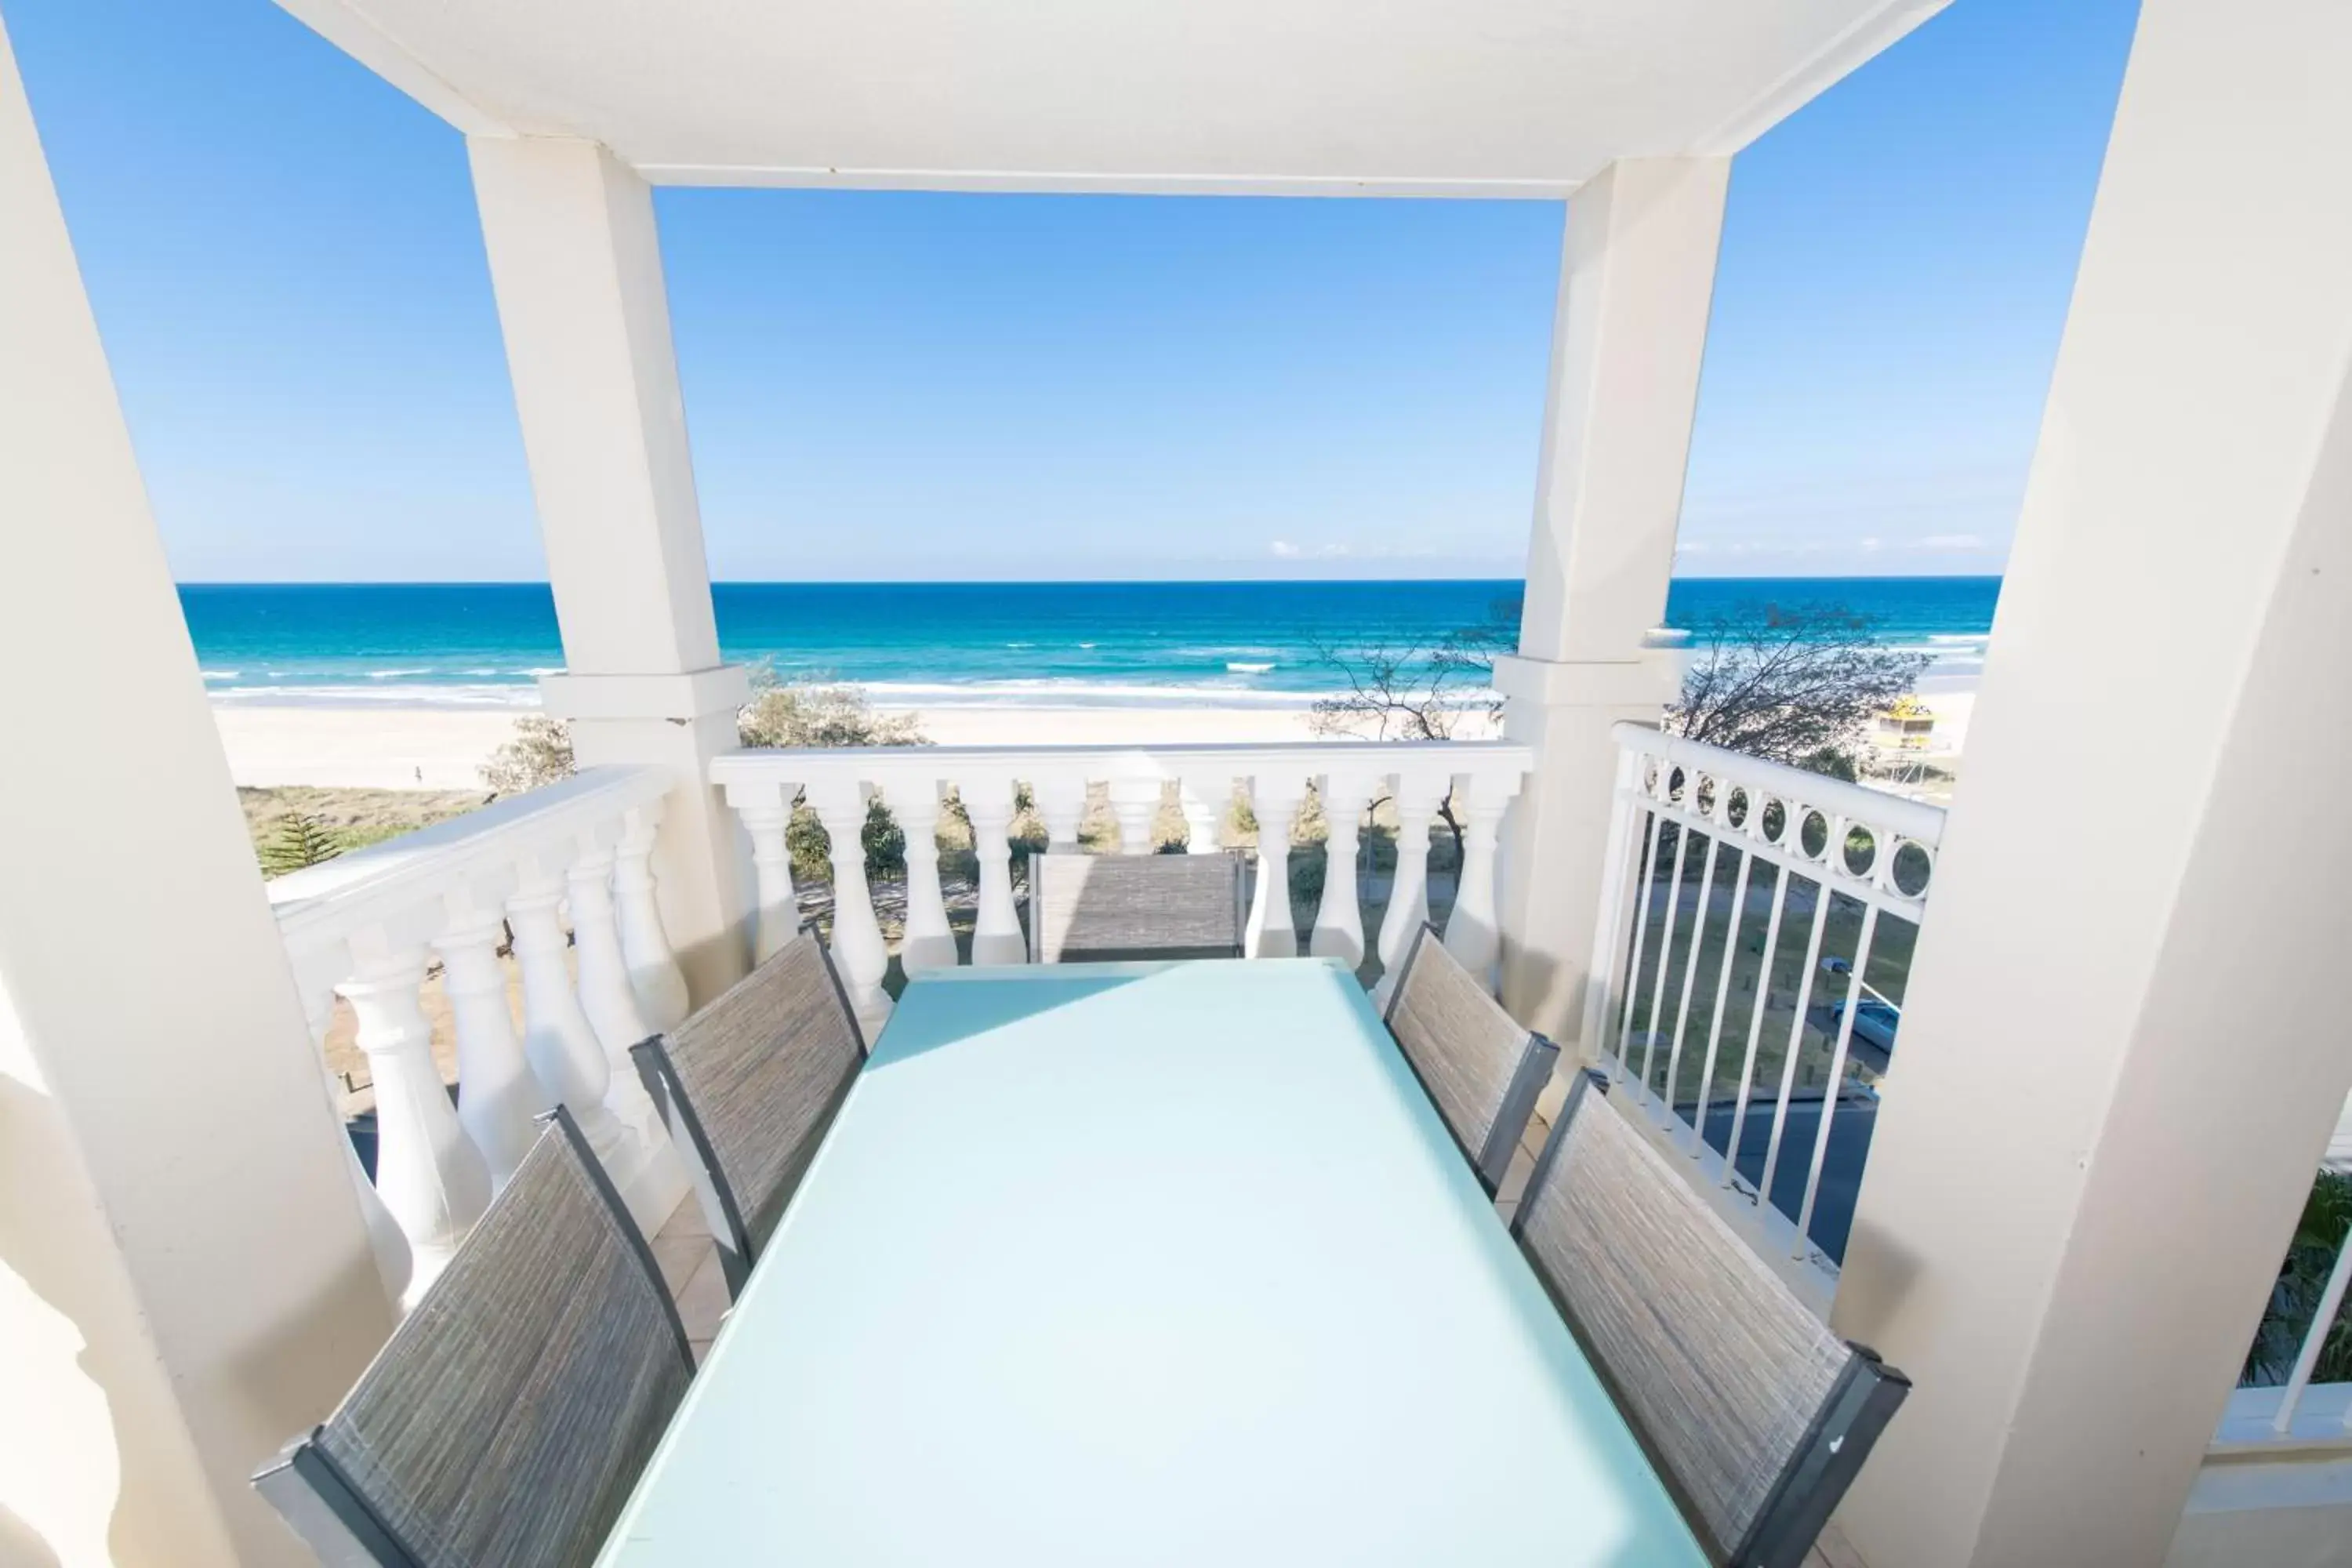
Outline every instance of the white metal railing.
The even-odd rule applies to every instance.
[[[1623,722],[1614,730],[1621,751],[1594,954],[1580,1036],[1667,1145],[1688,1158],[1690,1177],[1764,1254],[1826,1306],[1876,1107],[1875,1089],[1855,1056],[1858,1026],[1866,1056],[1892,1046],[1911,941],[1925,908],[1945,816],[1940,808]],[[1825,1178],[1837,1200],[1824,1211]]]
[[[664,1132],[625,1054],[631,1045],[685,1016],[687,988],[660,921],[650,860],[671,775],[661,768],[603,767],[272,881],[269,893],[315,1035],[323,1040],[337,994],[351,1002],[373,1081],[378,1142],[374,1186],[360,1182],[381,1264],[395,1292],[413,1295],[436,1273],[531,1143],[534,1117],[560,1101],[570,1107],[644,1222],[684,1190]],[[461,1103],[453,1108],[435,1063],[420,994],[437,955],[455,1028]],[[525,1026],[517,1036],[499,955],[509,932],[523,990]]]
[[[887,952],[866,879],[861,835],[869,800],[879,794],[906,833],[908,885],[900,963],[910,975],[959,962],[939,874],[937,830],[949,789],[953,788],[971,823],[979,870],[971,963],[1020,963],[1027,955],[1013,889],[1011,831],[1018,786],[1025,784],[1054,844],[1076,842],[1091,784],[1104,784],[1123,852],[1149,851],[1154,817],[1166,806],[1181,810],[1193,853],[1215,850],[1227,805],[1244,797],[1258,821],[1259,871],[1248,926],[1251,956],[1283,956],[1297,952],[1287,876],[1292,828],[1313,780],[1330,831],[1326,878],[1307,951],[1360,963],[1365,952],[1355,865],[1360,818],[1368,804],[1384,793],[1395,802],[1397,868],[1375,950],[1391,968],[1427,911],[1427,858],[1432,823],[1450,794],[1465,817],[1465,851],[1445,944],[1473,970],[1492,976],[1497,959],[1496,864],[1500,821],[1531,766],[1528,748],[1515,742],[1328,742],[1283,745],[1186,745],[1158,747],[937,747],[739,751],[715,758],[709,773],[746,826],[753,844],[760,907],[758,951],[762,958],[789,938],[800,921],[785,833],[797,798],[814,811],[829,836],[835,905],[833,951],[857,1008],[869,1020],[887,1016]]]
[[[2296,1352],[2282,1383],[2242,1386],[2232,1394],[2211,1445],[2217,1452],[2267,1452],[2287,1447],[2324,1447],[2340,1452],[2352,1445],[2352,1381],[2316,1382],[2332,1335],[2352,1331],[2338,1325],[2352,1285],[2352,1227],[2334,1246],[2332,1264],[2297,1343]]]

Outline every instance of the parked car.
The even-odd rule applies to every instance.
[[[1858,1005],[1853,1021],[1853,1037],[1890,1054],[1900,1016],[1899,1010],[1885,1002],[1865,997]],[[1843,1027],[1846,1002],[1842,999],[1832,1004],[1830,1011],[1833,1027]]]

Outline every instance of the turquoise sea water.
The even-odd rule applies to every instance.
[[[827,677],[863,684],[880,701],[933,707],[971,704],[1302,706],[1339,680],[1318,648],[1423,646],[1501,611],[1515,618],[1521,584],[1514,581],[1048,584],[716,584],[713,592],[722,650],[728,658],[768,664],[784,677]],[[563,664],[551,596],[544,584],[185,584],[180,593],[210,692],[231,702],[501,706],[534,703],[536,677]],[[1990,624],[1999,578],[1677,580],[1669,597],[1669,625],[1690,626],[1741,605],[1838,604],[1877,619],[1881,639],[1936,655],[1931,685],[1971,683]]]

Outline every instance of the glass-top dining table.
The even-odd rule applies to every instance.
[[[910,983],[599,1560],[610,1568],[731,1564],[1224,1565],[1515,1563],[1698,1568],[1706,1559],[1350,973],[1304,959],[961,969]]]

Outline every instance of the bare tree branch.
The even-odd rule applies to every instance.
[[[1929,662],[1927,656],[1889,648],[1875,639],[1876,623],[1839,605],[1742,605],[1694,628],[1693,655],[1679,700],[1667,713],[1667,727],[1697,741],[1849,779],[1856,777],[1870,721],[1911,689]]]

